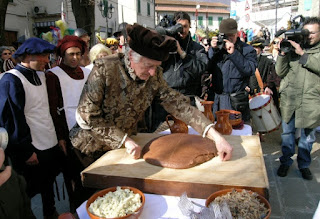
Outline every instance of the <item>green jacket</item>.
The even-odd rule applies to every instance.
[[[295,112],[295,128],[314,128],[320,125],[320,43],[319,43],[308,50],[304,50],[305,54],[300,57],[294,57],[289,54],[282,56],[278,56],[276,64],[276,73],[282,78],[279,91],[280,95],[280,105],[282,118],[287,124]]]

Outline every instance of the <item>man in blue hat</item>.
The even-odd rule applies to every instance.
[[[57,218],[58,214],[55,208],[53,185],[56,175],[60,172],[59,163],[63,158],[62,150],[58,147],[58,143],[55,130],[49,109],[47,90],[45,79],[44,69],[49,60],[49,54],[54,51],[55,46],[39,38],[30,38],[23,43],[14,54],[14,58],[21,62],[14,68],[4,73],[0,81],[0,126],[4,127],[8,132],[9,138],[9,143],[5,154],[11,158],[13,168],[19,173],[25,177],[27,184],[27,195],[32,198],[35,194],[40,193],[42,197],[44,218]]]

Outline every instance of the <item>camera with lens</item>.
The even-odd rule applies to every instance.
[[[309,31],[306,29],[302,29],[304,24],[305,18],[301,15],[299,15],[290,20],[290,26],[292,27],[284,32],[285,38],[285,39],[281,41],[280,46],[280,51],[284,52],[285,53],[294,52],[295,49],[293,48],[291,44],[288,40],[291,40],[299,44],[303,48],[305,45],[307,41],[307,39],[309,35]],[[278,36],[282,34],[283,32],[280,34],[276,34],[276,36]]]
[[[176,38],[178,37],[178,33],[182,32],[183,31],[183,27],[182,24],[178,23],[176,23],[169,18],[168,18],[166,14],[163,19],[162,18],[158,26],[155,28],[158,33],[162,35],[167,35]]]
[[[219,33],[217,41],[217,46],[219,50],[220,48],[220,50],[224,47],[225,43],[224,39],[225,41],[227,38],[227,36],[223,33]]]

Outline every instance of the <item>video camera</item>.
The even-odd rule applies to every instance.
[[[218,39],[217,44],[217,46],[220,51],[224,46],[225,44],[225,41],[223,40],[227,39],[227,36],[223,33],[219,33],[218,37],[217,41]]]
[[[169,18],[168,18],[166,14],[163,19],[162,18],[158,26],[155,28],[158,33],[162,35],[167,35],[172,37],[177,38],[178,34],[178,33],[183,31],[183,27],[180,23],[176,23]]]
[[[291,40],[299,44],[303,48],[306,43],[309,32],[307,29],[302,29],[306,18],[301,15],[299,15],[291,19],[290,24],[291,28],[287,30],[279,31],[276,33],[276,37],[277,37],[283,33],[284,33],[285,37],[285,39],[281,41],[280,46],[280,51],[282,51],[285,53],[289,53],[290,51],[294,51],[294,49],[288,40]],[[301,20],[297,21],[299,17],[300,19]]]

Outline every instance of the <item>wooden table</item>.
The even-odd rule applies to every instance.
[[[183,192],[187,192],[188,197],[199,198],[206,198],[212,193],[219,190],[229,188],[243,188],[252,190],[268,198],[268,192],[269,184],[259,138],[258,136],[225,136],[226,140],[234,147],[232,159],[229,161],[221,162],[220,158],[216,157],[209,161],[200,165],[187,169],[172,169],[155,166],[148,164],[142,159],[134,160],[126,153],[124,149],[113,150],[108,152],[88,167],[81,173],[84,186],[101,189],[113,186],[122,185],[126,185],[135,187],[146,193],[151,193],[165,195],[180,196]],[[139,145],[144,145],[150,140],[161,135],[154,134],[141,133],[132,137]]]

